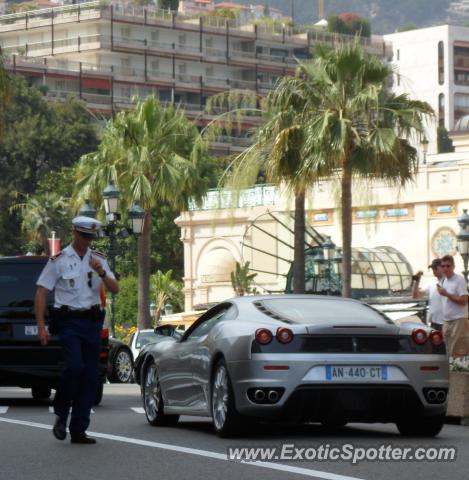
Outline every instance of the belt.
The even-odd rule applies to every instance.
[[[63,319],[86,318],[95,319],[98,312],[101,312],[101,308],[100,305],[94,305],[87,309],[75,309],[66,305],[64,305],[59,308],[54,308],[53,310],[58,317]]]

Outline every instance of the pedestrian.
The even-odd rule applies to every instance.
[[[435,278],[423,288],[420,288],[420,282],[423,272],[419,271],[413,278],[414,280],[412,292],[413,298],[417,298],[428,297],[428,314],[427,321],[433,329],[441,331],[443,327],[443,298],[439,293],[437,289],[437,283],[442,284],[445,277],[441,263],[441,259],[435,258],[428,267],[432,269],[433,275]]]
[[[54,306],[51,310],[50,326],[56,323],[56,331],[50,333],[57,334],[63,349],[64,361],[64,369],[54,400],[54,411],[57,417],[53,429],[53,434],[58,440],[66,439],[66,429],[70,408],[72,408],[69,429],[72,443],[93,444],[97,441],[86,434],[86,430],[89,426],[91,409],[95,399],[99,380],[99,357],[101,349],[101,331],[104,319],[104,311],[101,307],[101,289],[103,284],[111,293],[118,293],[119,285],[104,256],[90,248],[92,240],[97,238],[101,223],[93,218],[81,216],[72,219],[73,231],[73,242],[61,252],[49,260],[37,281],[35,309],[39,340],[42,345],[48,345],[49,333],[46,328],[44,318],[48,292],[54,290]]]
[[[439,293],[443,298],[443,316],[444,320],[443,333],[446,343],[448,351],[450,357],[453,357],[456,343],[460,337],[464,334],[468,315],[468,295],[467,284],[464,277],[454,272],[455,265],[452,255],[445,255],[441,260],[441,266],[443,269],[445,276],[442,284],[437,284],[437,289]]]

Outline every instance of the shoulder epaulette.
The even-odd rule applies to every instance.
[[[106,259],[106,255],[104,253],[91,249],[92,254],[95,255],[96,255],[105,259]]]
[[[60,252],[55,255],[51,257],[50,258],[51,261],[54,261],[64,253],[62,251]]]

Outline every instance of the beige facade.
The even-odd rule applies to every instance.
[[[254,262],[257,270],[275,271],[277,275],[258,272],[256,283],[260,292],[282,291],[287,281],[284,275],[290,266],[283,260],[273,261],[272,257],[247,247],[247,243],[263,251],[269,251],[286,260],[290,251],[283,243],[293,245],[293,236],[266,212],[291,212],[294,203],[287,192],[272,186],[255,188],[247,191],[241,208],[222,210],[223,204],[213,200],[219,197],[216,191],[210,193],[202,210],[193,206],[191,211],[182,213],[176,222],[181,227],[181,238],[184,244],[186,310],[191,310],[196,305],[224,300],[234,295],[230,280],[230,271],[234,270],[235,262]],[[427,164],[421,166],[415,182],[402,189],[392,188],[378,182],[366,186],[355,184],[353,190],[353,246],[371,248],[381,246],[391,246],[403,253],[415,271],[423,270],[429,280],[427,266],[433,258],[449,253],[455,255],[457,268],[462,271],[462,261],[456,250],[456,236],[459,230],[457,219],[464,208],[469,208],[469,151],[464,151],[442,155],[429,155]],[[337,205],[336,187],[327,180],[314,187],[308,197],[308,222],[322,234],[330,236],[336,245],[341,246],[341,235]],[[459,142],[461,150],[467,148],[467,142],[460,135]],[[261,188],[270,189],[269,195],[260,195]],[[259,228],[273,235],[261,234]],[[231,206],[230,202],[226,201],[225,206]]]

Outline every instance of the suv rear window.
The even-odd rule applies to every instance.
[[[5,263],[0,263],[0,307],[33,307],[36,289],[36,282],[44,266],[42,263],[17,263],[13,264]]]

